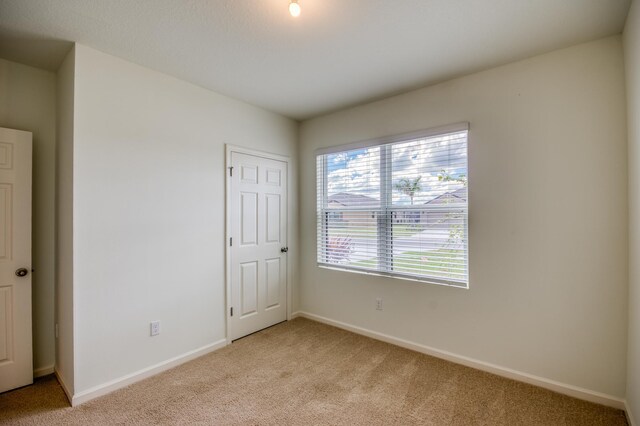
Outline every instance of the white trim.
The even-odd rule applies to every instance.
[[[306,312],[300,311],[294,315],[320,322],[358,334],[432,356],[511,379],[548,389],[561,394],[619,409],[625,409],[625,401],[617,397],[549,379],[489,363],[453,353],[437,349],[367,329]]]
[[[54,365],[50,365],[48,366],[43,367],[36,369],[34,369],[33,373],[33,377],[36,378],[41,377],[55,373],[54,372]]]
[[[227,345],[227,339],[222,339],[218,341],[204,346],[200,348],[175,357],[138,371],[124,376],[75,394],[71,400],[71,406],[76,406],[91,400],[155,375],[219,349]],[[65,391],[69,395],[64,385]]]
[[[231,156],[232,152],[240,153],[279,161],[286,163],[287,177],[287,186],[285,189],[287,196],[287,217],[286,240],[285,245],[290,246],[291,237],[289,223],[291,219],[290,214],[291,202],[290,204],[291,192],[291,160],[289,156],[281,155],[238,146],[230,144],[225,144],[225,243],[225,291],[226,293],[225,322],[226,341],[228,345],[232,342],[229,331],[229,324],[231,301],[231,259],[229,242],[231,229],[230,201],[231,195],[231,180],[228,171],[231,166]],[[292,299],[292,275],[293,264],[287,256],[287,270],[285,279],[286,283],[286,320],[292,319],[291,313]]]
[[[229,160],[230,153],[233,152],[241,153],[256,156],[274,160],[286,162],[290,162],[290,157],[285,155],[276,154],[258,150],[252,149],[230,144],[225,144],[227,156],[227,160]],[[230,164],[228,161],[227,168]]]
[[[637,426],[637,425],[634,420],[634,418],[631,411],[627,401],[625,398],[624,403],[624,409],[627,419],[629,426]]]
[[[355,142],[341,145],[319,148],[315,152],[316,156],[371,147],[397,142],[431,137],[455,132],[468,131],[470,126],[468,122],[460,122],[458,123],[450,124],[412,132]]]
[[[72,403],[73,396],[65,382],[60,374],[57,369],[56,370],[54,366],[54,373],[55,375],[57,380],[61,386],[70,404]]]
[[[225,248],[225,316],[225,335],[227,345],[232,343],[229,331],[231,296],[230,285],[231,287],[231,259],[229,242],[231,229],[230,201],[231,197],[231,180],[229,175],[229,171],[231,166],[231,153],[233,152],[234,146],[226,144],[225,149],[225,166],[224,170],[225,176],[225,238],[224,242]]]

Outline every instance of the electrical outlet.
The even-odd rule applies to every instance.
[[[160,321],[152,321],[150,324],[150,334],[151,336],[155,336],[160,334]]]
[[[376,301],[376,310],[378,310],[382,311],[383,309],[382,300],[381,298],[377,298]]]

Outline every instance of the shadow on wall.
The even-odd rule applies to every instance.
[[[13,32],[10,34],[5,30],[0,29],[0,57],[12,61],[56,72],[63,60],[74,44],[73,42],[61,40],[49,39],[24,33],[15,34]]]

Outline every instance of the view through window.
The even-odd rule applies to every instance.
[[[322,153],[317,156],[318,262],[321,265],[416,279],[442,284],[466,287],[468,283],[468,217],[467,128],[422,136],[412,135],[394,142]]]

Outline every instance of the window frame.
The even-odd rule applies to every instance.
[[[466,238],[465,250],[466,268],[464,280],[450,279],[445,279],[429,276],[393,271],[391,265],[386,261],[388,257],[388,247],[381,241],[390,241],[388,235],[393,226],[393,212],[415,210],[420,212],[431,210],[444,210],[444,208],[431,207],[395,206],[390,202],[393,192],[392,185],[392,161],[387,161],[394,144],[460,132],[467,132],[466,137],[467,160],[466,167],[467,185],[469,184],[469,122],[461,122],[453,124],[386,137],[319,149],[315,151],[316,165],[316,197],[317,227],[316,238],[329,238],[328,225],[329,215],[338,213],[342,214],[346,211],[361,211],[374,212],[377,216],[377,225],[376,242],[378,253],[376,258],[379,264],[381,259],[385,260],[384,265],[376,270],[345,265],[320,262],[321,258],[327,260],[327,241],[320,245],[316,240],[316,261],[318,267],[328,269],[421,282],[465,289],[469,288],[469,190],[467,186],[466,213],[464,220],[464,234]],[[322,185],[322,200],[327,204],[328,197],[327,176],[328,171],[326,159],[326,155],[373,147],[380,147],[380,203],[379,207],[335,208],[328,208],[328,205],[318,206],[318,183]],[[321,183],[318,181],[319,171],[318,166],[322,167]],[[322,164],[317,160],[322,157]]]

